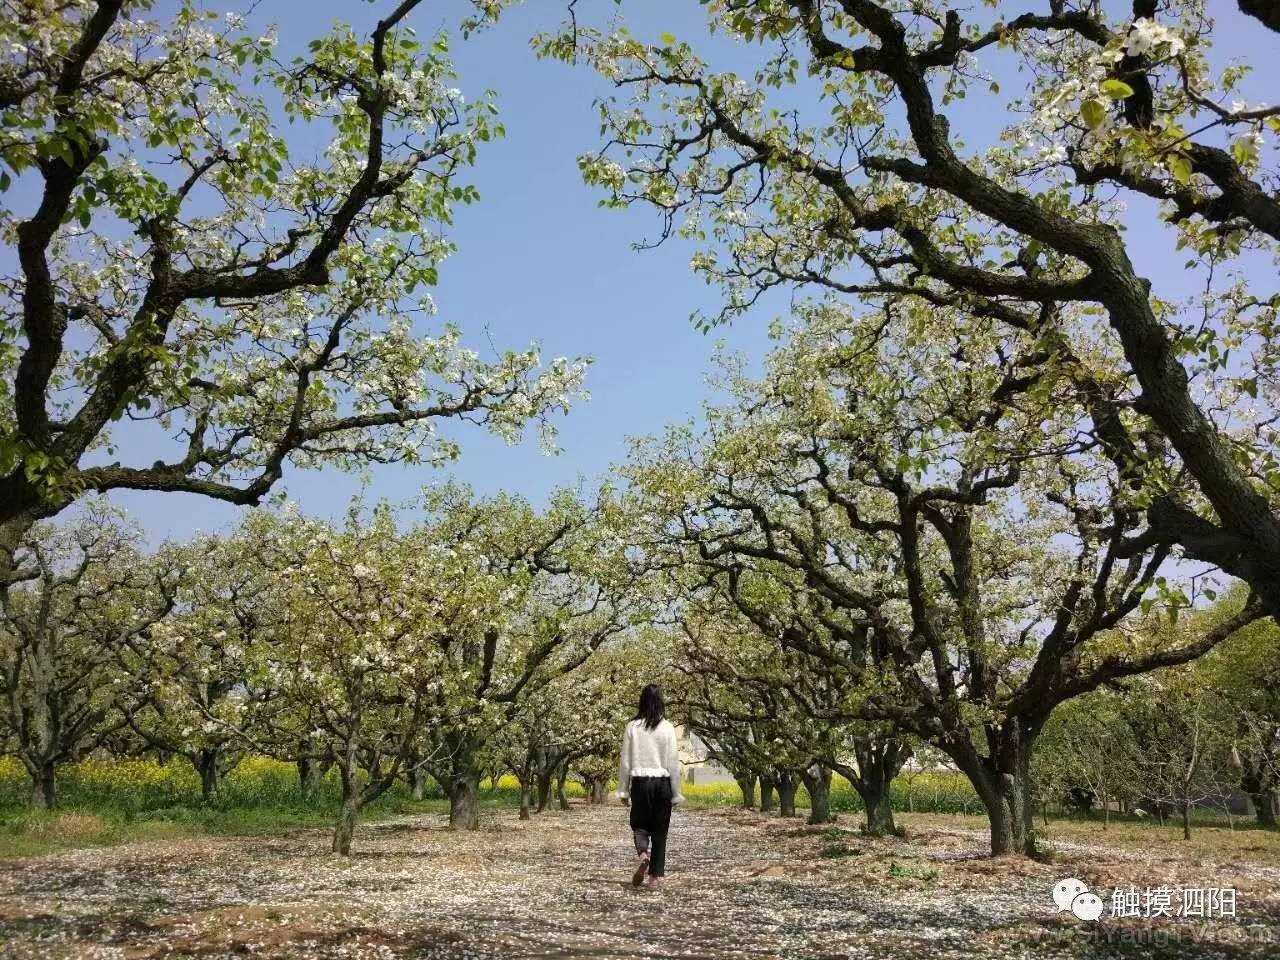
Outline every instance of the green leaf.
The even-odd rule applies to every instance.
[[[670,33],[662,33],[659,38],[663,44],[670,46],[676,44],[676,37]]]
[[[1080,112],[1082,118],[1089,129],[1095,129],[1101,125],[1105,118],[1106,110],[1102,101],[1095,99],[1090,99],[1082,102]]]
[[[1192,165],[1190,159],[1181,154],[1173,154],[1168,159],[1166,164],[1170,172],[1177,181],[1182,184],[1187,184],[1190,180],[1192,172]]]
[[[1111,78],[1104,81],[1101,85],[1101,90],[1108,98],[1120,100],[1127,98],[1134,94],[1133,88],[1125,82],[1114,78]]]

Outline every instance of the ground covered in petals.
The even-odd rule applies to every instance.
[[[326,834],[312,830],[265,838],[216,838],[135,843],[0,863],[0,956],[7,958],[381,958],[656,957],[851,958],[1002,957],[1272,957],[1280,955],[1280,846],[1274,836],[1253,831],[1205,830],[1189,844],[1149,827],[1102,831],[1096,823],[1056,831],[1050,863],[986,858],[982,823],[969,817],[909,817],[907,839],[869,840],[845,823],[815,828],[737,810],[678,813],[673,824],[668,884],[660,893],[629,886],[630,851],[623,809],[577,807],[521,822],[513,814],[497,813],[479,833],[452,833],[438,816],[407,818],[361,828],[350,860],[331,855]],[[1237,918],[1104,919],[1092,925],[1055,912],[1049,893],[1056,879],[1077,876],[1109,901],[1114,887],[1235,888]]]

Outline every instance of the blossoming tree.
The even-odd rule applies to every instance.
[[[37,0],[7,7],[0,26],[0,231],[8,249],[0,291],[0,578],[13,576],[12,554],[33,522],[55,516],[85,492],[123,489],[190,492],[238,504],[257,504],[292,464],[302,467],[400,461],[436,463],[455,456],[456,444],[435,431],[441,420],[478,422],[508,438],[564,409],[581,382],[582,364],[561,358],[542,368],[536,348],[485,357],[461,346],[459,330],[448,324],[428,334],[419,321],[433,310],[426,294],[451,246],[441,235],[455,204],[474,201],[475,190],[458,179],[481,143],[503,133],[490,99],[467,102],[452,86],[445,39],[422,42],[406,24],[421,0],[392,2],[366,39],[343,25],[310,43],[304,56],[282,63],[272,35],[254,36],[234,15],[223,20],[186,0],[161,22],[147,0]],[[153,446],[146,463],[116,460],[128,433]],[[328,144],[314,160],[308,139],[319,134]],[[291,125],[277,123],[275,100]]]
[[[52,808],[57,798],[56,772],[59,764],[80,759],[121,723],[119,710],[131,695],[131,679],[122,673],[116,659],[126,645],[140,641],[173,609],[183,569],[181,558],[169,550],[147,559],[141,551],[140,534],[115,510],[98,501],[88,501],[85,510],[63,526],[41,523],[30,528],[16,553],[28,578],[18,583],[0,583],[0,685],[4,698],[0,716],[0,745],[7,739],[32,779],[34,805]]]
[[[1131,646],[1117,626],[1152,608],[1186,606],[1192,584],[1164,569],[1170,548],[1152,540],[1134,554],[1124,544],[1145,539],[1141,489],[1101,451],[1108,424],[1096,416],[1107,377],[1106,356],[1071,360],[1069,373],[1041,355],[1045,341],[988,317],[937,311],[906,297],[861,317],[834,303],[811,305],[756,379],[730,363],[724,379],[736,400],[708,412],[705,431],[674,430],[663,440],[645,444],[628,470],[662,538],[688,544],[705,578],[770,580],[779,601],[757,605],[755,625],[774,642],[842,666],[849,695],[831,717],[886,722],[939,748],[967,775],[990,815],[992,853],[1033,852],[1031,757],[1038,734],[1057,705],[1106,683],[1191,661],[1262,613],[1250,602],[1199,637],[1159,637]],[[842,653],[841,630],[867,629],[878,652],[859,661]],[[825,604],[843,613],[848,624],[829,617],[822,630],[798,629],[794,610],[818,620]],[[1089,391],[1079,388],[1080,369],[1092,370]],[[1159,459],[1159,437],[1149,438],[1151,459]],[[769,576],[772,566],[791,572],[791,577]]]
[[[422,555],[399,537],[394,513],[384,504],[365,515],[356,504],[340,527],[299,516],[255,515],[249,523],[261,527],[276,619],[257,630],[252,656],[260,683],[270,686],[283,702],[266,737],[251,729],[241,732],[264,752],[289,753],[305,742],[319,755],[332,758],[340,775],[341,803],[333,843],[334,852],[348,854],[361,810],[388,790],[403,770],[425,726],[454,719],[442,713],[433,694],[443,686],[441,633],[475,601],[468,594],[470,557],[442,545]]]
[[[228,537],[202,535],[190,543],[168,548],[146,562],[164,564],[167,554],[183,557],[183,573],[175,585],[175,608],[148,631],[121,644],[116,653],[124,674],[130,678],[118,707],[131,731],[150,747],[189,760],[200,776],[203,800],[214,800],[224,777],[233,770],[270,722],[265,715],[279,704],[253,655],[257,641],[276,619],[269,572],[260,561],[265,545],[254,536],[263,532],[250,524]]]
[[[1248,66],[1221,61],[1213,48],[1214,28],[1204,3],[1135,1],[1128,10],[1090,2],[1000,3],[965,12],[946,3],[909,0],[707,0],[711,26],[759,51],[748,74],[721,70],[673,35],[647,41],[620,30],[599,31],[575,19],[571,30],[540,39],[548,56],[589,59],[620,91],[601,106],[605,144],[580,160],[586,180],[604,189],[610,205],[647,204],[661,215],[661,240],[678,234],[700,243],[692,266],[726,293],[722,319],[741,314],[773,287],[815,288],[877,304],[904,296],[934,308],[957,307],[1040,333],[1073,313],[1106,321],[1074,333],[1077,354],[1101,340],[1123,352],[1125,379],[1106,449],[1118,466],[1140,478],[1150,525],[1124,549],[1137,557],[1153,543],[1169,543],[1250,583],[1273,615],[1280,615],[1280,462],[1277,458],[1277,296],[1268,271],[1249,268],[1278,250],[1280,206],[1273,187],[1280,106],[1246,102]],[[1144,218],[1186,254],[1190,286],[1142,276],[1123,227],[1134,216]],[[1170,492],[1130,441],[1149,429],[1161,433],[1197,486]],[[1275,28],[1274,5],[1246,0],[1247,29]],[[1125,212],[1125,198],[1139,198],[1138,213]],[[1016,77],[1013,95],[1000,91],[1006,77]]]
[[[632,578],[622,542],[616,537],[607,494],[591,505],[571,491],[558,491],[544,510],[536,510],[522,498],[505,494],[481,499],[455,487],[432,496],[433,520],[408,535],[422,552],[446,543],[469,558],[464,564],[474,582],[485,584],[451,629],[441,634],[441,686],[437,693],[438,706],[458,719],[429,730],[425,745],[426,767],[449,794],[451,825],[472,830],[479,827],[478,790],[482,771],[498,760],[505,731],[524,716],[533,703],[547,703],[545,693],[553,684],[560,695],[570,694],[585,663],[602,644],[625,633],[637,613],[640,599],[630,589]]]

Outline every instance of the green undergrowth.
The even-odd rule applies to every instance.
[[[336,818],[340,796],[335,771],[324,778],[312,796],[303,792],[294,765],[256,756],[243,761],[225,779],[213,801],[202,801],[199,779],[191,765],[183,760],[93,760],[62,766],[58,778],[58,804],[55,810],[34,809],[29,805],[30,783],[21,765],[11,758],[0,759],[0,858],[31,856],[83,847],[110,845],[130,841],[192,837],[277,834],[296,829],[329,827]],[[401,815],[446,813],[449,805],[433,780],[423,799],[414,800],[406,786],[399,783],[361,813],[364,823]],[[505,777],[494,783],[486,780],[481,787],[482,808],[514,808],[519,803],[519,788],[514,778]],[[565,792],[576,799],[585,796],[581,786],[569,783]]]
[[[909,782],[904,778],[895,779],[890,790],[890,802],[896,812],[939,813],[977,815],[983,812],[982,805],[968,780],[961,773],[942,771],[916,774]],[[724,782],[684,785],[683,792],[691,807],[740,806],[742,797],[736,782]],[[833,778],[830,793],[830,809],[836,813],[862,813],[864,806],[860,797],[844,778]],[[810,802],[807,792],[802,786],[796,794],[796,806],[808,809]]]

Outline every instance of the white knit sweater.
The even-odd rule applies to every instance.
[[[670,777],[672,788],[672,804],[682,803],[678,748],[677,739],[674,726],[664,718],[654,729],[647,728],[643,720],[635,719],[628,723],[623,737],[617,794],[621,799],[630,797],[630,779],[635,776],[656,777]]]

